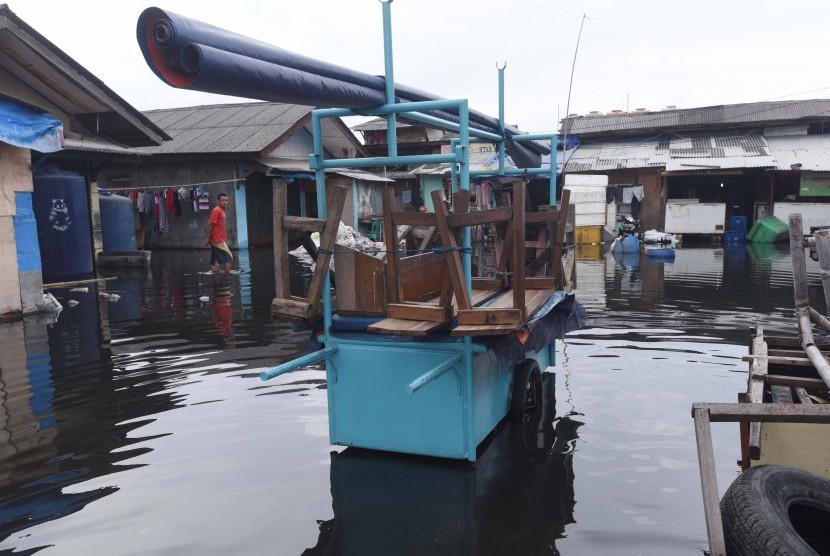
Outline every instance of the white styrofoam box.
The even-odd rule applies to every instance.
[[[604,203],[585,203],[575,205],[576,209],[575,216],[575,226],[601,226],[606,224],[606,207],[608,206]]]
[[[570,203],[577,204],[588,202],[589,203],[595,203],[597,202],[606,203],[606,191],[605,187],[576,186],[565,187],[570,191]]]
[[[830,205],[823,203],[795,203],[775,202],[773,210],[773,215],[788,224],[790,214],[799,213],[802,215],[802,222],[803,230],[805,234],[809,233],[810,227],[830,226]]]
[[[568,189],[568,186],[581,186],[604,187],[608,185],[608,175],[597,175],[575,174],[565,174],[564,187]]]
[[[726,205],[722,203],[666,203],[665,229],[666,233],[687,234],[723,234],[725,230]]]

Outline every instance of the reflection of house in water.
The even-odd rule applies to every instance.
[[[556,421],[554,433],[554,375],[547,375],[544,382],[546,414],[537,416],[527,431],[511,423],[497,431],[489,445],[485,442],[476,465],[348,448],[344,452],[331,454],[331,483],[334,520],[320,523],[318,545],[303,552],[307,556],[318,554],[524,554],[556,554],[555,541],[563,537],[566,525],[574,522],[574,476],[570,452],[580,423],[567,417]]]

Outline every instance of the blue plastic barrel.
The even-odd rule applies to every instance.
[[[103,244],[103,252],[108,253],[114,252],[137,251],[132,206],[129,198],[105,192],[100,192],[99,198]]]
[[[45,281],[53,281],[90,275],[93,271],[93,261],[90,225],[90,214],[85,180],[80,174],[60,169],[56,166],[44,165],[34,175],[33,207],[37,225],[38,239],[41,252],[43,274]]]

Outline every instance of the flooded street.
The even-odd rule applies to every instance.
[[[68,287],[51,290],[65,307],[55,324],[39,318],[0,325],[0,554],[213,554],[346,555],[700,554],[707,545],[690,404],[696,401],[734,401],[745,387],[747,364],[743,362],[750,325],[761,322],[769,334],[795,334],[791,269],[787,247],[752,246],[678,249],[675,261],[605,257],[579,259],[577,296],[589,313],[589,325],[558,344],[558,365],[545,375],[546,410],[537,435],[526,435],[506,425],[491,439],[475,465],[329,446],[325,371],[314,367],[262,382],[258,371],[306,353],[310,335],[269,319],[275,284],[270,250],[238,252],[240,275],[207,276],[208,251],[155,251],[150,271],[118,272],[119,278],[77,292]],[[738,425],[714,424],[713,433],[721,493],[737,474]],[[807,260],[813,306],[825,313],[817,263]],[[121,297],[107,302],[103,290]]]

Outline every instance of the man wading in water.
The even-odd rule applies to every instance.
[[[204,245],[210,245],[211,249],[211,270],[215,273],[219,272],[219,265],[223,265],[225,273],[230,274],[233,257],[226,243],[226,220],[225,209],[229,204],[229,199],[227,193],[219,193],[217,206],[214,207],[211,213],[208,224],[207,229],[208,236]]]

